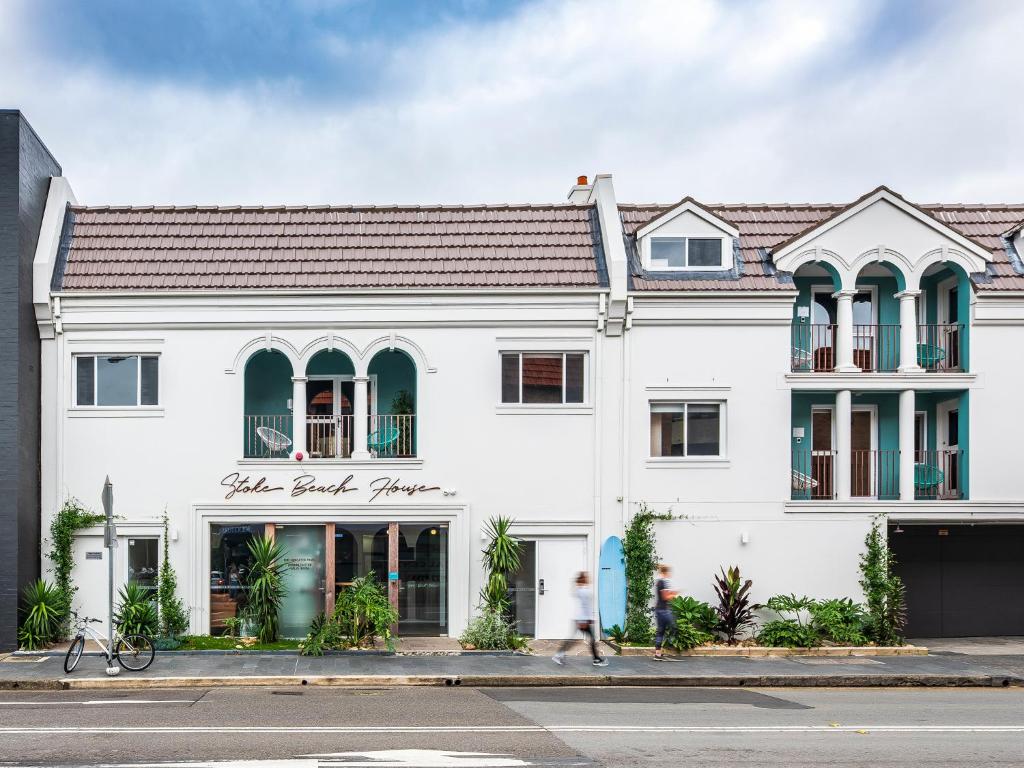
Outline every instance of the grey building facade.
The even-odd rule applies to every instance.
[[[40,426],[40,343],[32,303],[32,266],[51,177],[61,175],[61,168],[19,110],[0,110],[0,456],[0,532],[0,644],[0,651],[16,648],[20,589],[40,575],[40,514],[39,491]]]

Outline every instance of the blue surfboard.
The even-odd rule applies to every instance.
[[[601,629],[606,630],[615,625],[624,628],[626,611],[626,581],[625,564],[622,540],[615,535],[606,539],[601,548],[600,556],[598,586],[598,601]]]

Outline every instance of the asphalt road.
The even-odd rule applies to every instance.
[[[247,760],[246,768],[309,768],[343,764],[352,768],[402,768],[408,766],[484,768],[663,765],[670,766],[1019,766],[1024,765],[1024,689],[873,689],[523,688],[483,689],[410,687],[376,690],[311,687],[307,688],[126,691],[0,692],[0,765],[162,765],[183,763],[229,768]]]

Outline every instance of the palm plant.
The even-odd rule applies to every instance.
[[[122,635],[140,634],[152,637],[159,632],[159,616],[153,593],[136,582],[130,581],[119,590],[119,603],[115,610],[114,621],[115,625]]]
[[[37,650],[47,646],[56,639],[61,630],[67,606],[64,593],[57,587],[42,579],[38,579],[26,586],[23,592],[22,623],[18,631],[19,646],[26,650]]]
[[[488,573],[488,579],[481,593],[482,603],[490,610],[504,615],[508,613],[511,605],[509,594],[509,575],[517,571],[520,566],[522,544],[521,540],[511,535],[511,528],[514,522],[510,517],[498,516],[488,521],[484,529],[484,535],[490,541],[483,551],[484,566]]]
[[[249,574],[249,602],[248,609],[257,629],[256,635],[259,641],[265,643],[275,642],[278,638],[279,630],[279,614],[286,592],[283,577],[288,568],[284,561],[284,548],[272,538],[264,536],[249,541],[248,546],[253,559]]]

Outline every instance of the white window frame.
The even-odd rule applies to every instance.
[[[726,436],[727,400],[694,399],[650,400],[648,406],[648,418],[647,422],[648,436],[647,442],[649,447],[648,460],[655,462],[683,462],[720,462],[728,458]],[[650,431],[650,418],[656,406],[681,406],[683,418],[683,455],[679,456],[671,455],[666,456],[653,454],[651,450],[652,442]],[[719,452],[714,455],[689,455],[687,409],[693,405],[710,405],[718,407],[719,423]]]
[[[82,411],[101,411],[108,412],[130,410],[149,410],[158,411],[162,409],[163,389],[162,373],[163,367],[161,354],[153,352],[76,352],[71,355],[71,409]],[[99,396],[98,385],[98,362],[99,357],[134,357],[138,359],[136,367],[136,403],[127,405],[98,405]],[[78,382],[77,366],[79,358],[93,358],[93,383],[94,405],[79,405],[77,388]],[[157,358],[157,402],[153,404],[141,404],[141,387],[142,365],[140,360],[145,357]]]
[[[499,407],[509,409],[568,409],[585,407],[589,406],[590,398],[589,369],[590,353],[585,350],[504,350],[499,352],[498,361],[498,396],[497,400]],[[523,403],[522,386],[523,369],[522,360],[524,355],[533,356],[562,357],[562,401],[558,403]],[[566,376],[567,372],[566,359],[567,355],[581,355],[583,359],[583,390],[581,402],[566,402]],[[506,355],[515,355],[519,358],[518,373],[518,400],[514,402],[503,402],[503,385],[502,376],[503,360]]]
[[[726,271],[731,269],[732,237],[703,234],[666,234],[661,236],[651,235],[644,239],[644,259],[647,270],[654,272],[703,272]],[[719,240],[721,244],[721,260],[718,266],[689,266],[689,243],[691,239],[712,240]],[[654,265],[652,257],[652,245],[655,240],[680,240],[684,240],[684,256],[685,266]]]

